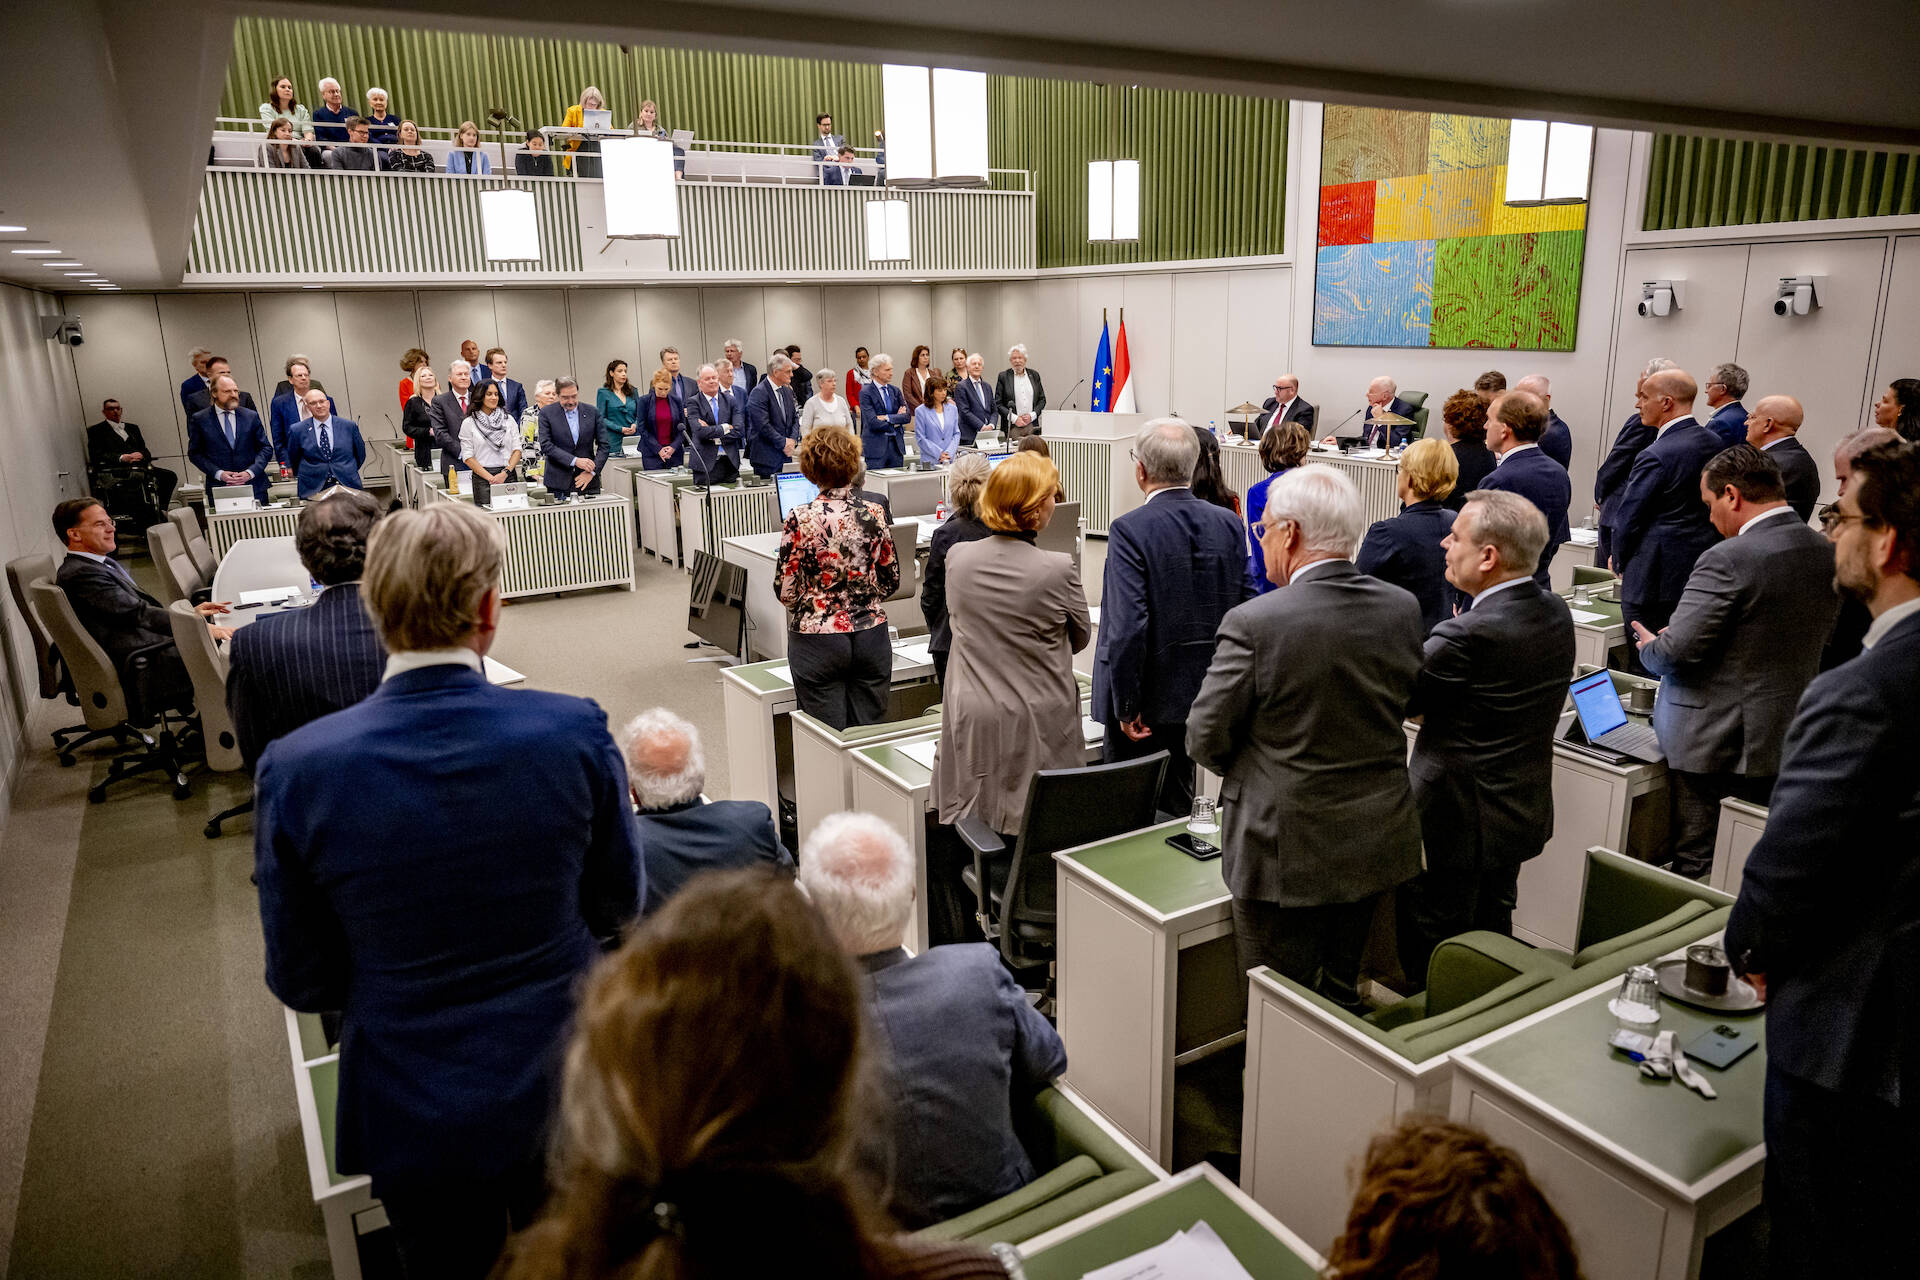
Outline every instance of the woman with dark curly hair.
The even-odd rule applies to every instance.
[[[1324,1276],[1336,1280],[1580,1280],[1579,1263],[1567,1227],[1530,1178],[1518,1156],[1474,1129],[1434,1117],[1414,1116],[1371,1142],[1344,1233],[1332,1244]]]
[[[1445,435],[1453,447],[1459,475],[1451,493],[1442,504],[1457,514],[1462,509],[1466,498],[1495,467],[1497,460],[1485,444],[1487,421],[1487,402],[1475,391],[1461,389],[1449,396],[1442,409]]]
[[[1894,431],[1905,441],[1920,443],[1920,378],[1900,378],[1891,382],[1875,405],[1873,415],[1875,425]]]

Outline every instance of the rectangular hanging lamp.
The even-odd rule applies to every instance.
[[[600,144],[606,218],[608,239],[659,239],[680,237],[681,232],[672,143],[661,138],[604,138]]]
[[[986,185],[989,177],[987,114],[987,76],[983,73],[935,67],[932,72],[932,105],[935,178],[944,185]]]
[[[932,131],[933,122],[929,67],[886,64],[882,70],[887,185],[929,184],[934,178]]]
[[[910,216],[908,203],[905,199],[867,201],[865,206],[867,229],[867,258],[871,262],[908,260],[911,256]]]
[[[490,261],[537,261],[541,256],[535,198],[530,191],[512,189],[482,191],[479,196],[485,258]]]

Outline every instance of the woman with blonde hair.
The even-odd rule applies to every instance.
[[[929,646],[938,682],[944,685],[952,638],[946,598],[947,559],[955,545],[982,540],[993,533],[980,518],[979,501],[993,468],[985,454],[966,451],[955,460],[948,476],[947,517],[932,534],[921,594],[922,611],[929,628]]]
[[[1089,609],[1076,564],[1069,554],[1038,549],[1036,538],[1052,519],[1060,484],[1056,466],[1033,452],[1017,452],[992,469],[980,500],[980,515],[991,536],[953,548],[948,557],[946,585],[952,645],[944,691],[945,709],[930,794],[943,824],[973,816],[1004,836],[1018,831],[1030,780],[1038,770],[1077,767],[1085,763],[1079,689],[1071,659],[1090,639]]]
[[[489,157],[480,148],[480,136],[477,124],[470,120],[460,123],[455,135],[453,149],[449,152],[445,170],[449,174],[490,175],[492,171]]]
[[[1427,632],[1455,611],[1456,594],[1445,579],[1445,551],[1441,544],[1452,528],[1456,513],[1443,505],[1458,479],[1458,467],[1452,448],[1442,440],[1426,437],[1408,446],[1399,459],[1397,486],[1403,508],[1398,516],[1372,524],[1354,561],[1360,571],[1403,588],[1418,599]]]
[[[566,150],[577,154],[571,162],[576,177],[595,179],[602,178],[601,162],[599,156],[600,144],[597,139],[576,136],[566,139]],[[585,123],[585,110],[606,110],[606,98],[599,88],[590,85],[583,89],[578,104],[567,107],[562,124],[563,128],[582,129]]]

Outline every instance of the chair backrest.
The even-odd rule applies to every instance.
[[[28,585],[39,579],[52,580],[56,569],[53,558],[47,555],[31,555],[10,560],[7,565],[7,576],[10,593],[32,639],[38,672],[38,691],[41,698],[54,698],[60,693],[60,673],[58,656],[28,592]]]
[[[53,646],[57,648],[73,682],[87,727],[95,729],[111,729],[129,719],[128,705],[118,674],[106,652],[82,626],[64,590],[52,580],[44,577],[29,584],[28,593]]]
[[[893,478],[888,485],[889,507],[896,516],[926,515],[934,512],[945,492],[946,476],[941,473],[918,473]]]
[[[193,592],[205,585],[190,559],[178,529],[169,521],[148,528],[147,538],[154,565],[160,580],[163,603],[190,599]]]
[[[1676,913],[1700,914],[1733,904],[1733,897],[1720,891],[1602,847],[1588,849],[1576,941],[1576,964],[1580,954],[1673,918],[1673,923],[1681,922]],[[1695,904],[1704,904],[1703,910],[1693,910]]]
[[[890,601],[913,597],[918,591],[917,568],[918,564],[917,545],[919,523],[914,521],[895,523],[889,527],[895,543],[896,556],[900,571],[898,587],[886,600]]]
[[[1035,544],[1039,549],[1058,552],[1073,556],[1077,550],[1081,505],[1078,501],[1057,503],[1048,525],[1038,533]]]
[[[193,686],[195,707],[201,721],[207,764],[212,771],[227,772],[241,769],[244,763],[227,705],[226,690],[228,659],[220,652],[205,619],[183,600],[169,604],[169,620],[177,647]]]
[[[194,508],[182,505],[174,508],[167,513],[168,520],[176,526],[184,543],[189,557],[203,582],[210,585],[217,570],[218,562],[206,540],[206,530]]]
[[[1611,586],[1615,581],[1615,576],[1610,569],[1603,566],[1575,564],[1572,568],[1572,583],[1576,586],[1584,585],[1593,586]]]
[[[1415,408],[1412,416],[1416,424],[1410,435],[1410,439],[1424,438],[1429,418],[1429,409],[1427,405],[1428,393],[1424,391],[1399,391],[1398,396]]]
[[[1129,833],[1154,824],[1157,816],[1157,801],[1170,755],[1162,751],[1133,760],[1069,769],[1038,771],[1030,782],[1026,805],[1002,900],[1001,950],[1010,961],[1025,963],[1035,958],[1023,946],[1021,924],[1052,930],[1058,887],[1052,856],[1055,852]]]

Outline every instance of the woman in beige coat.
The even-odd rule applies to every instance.
[[[1054,464],[1035,453],[1016,453],[993,470],[979,503],[979,514],[993,536],[952,547],[947,564],[947,599],[952,634],[941,735],[932,783],[932,797],[941,822],[950,824],[972,814],[1003,836],[1018,832],[1031,779],[1038,770],[1077,767],[1085,763],[1079,692],[1071,656],[1087,645],[1091,632],[1088,607],[1077,569],[1070,555],[1040,550],[1033,542],[1052,517],[1060,480]]]

